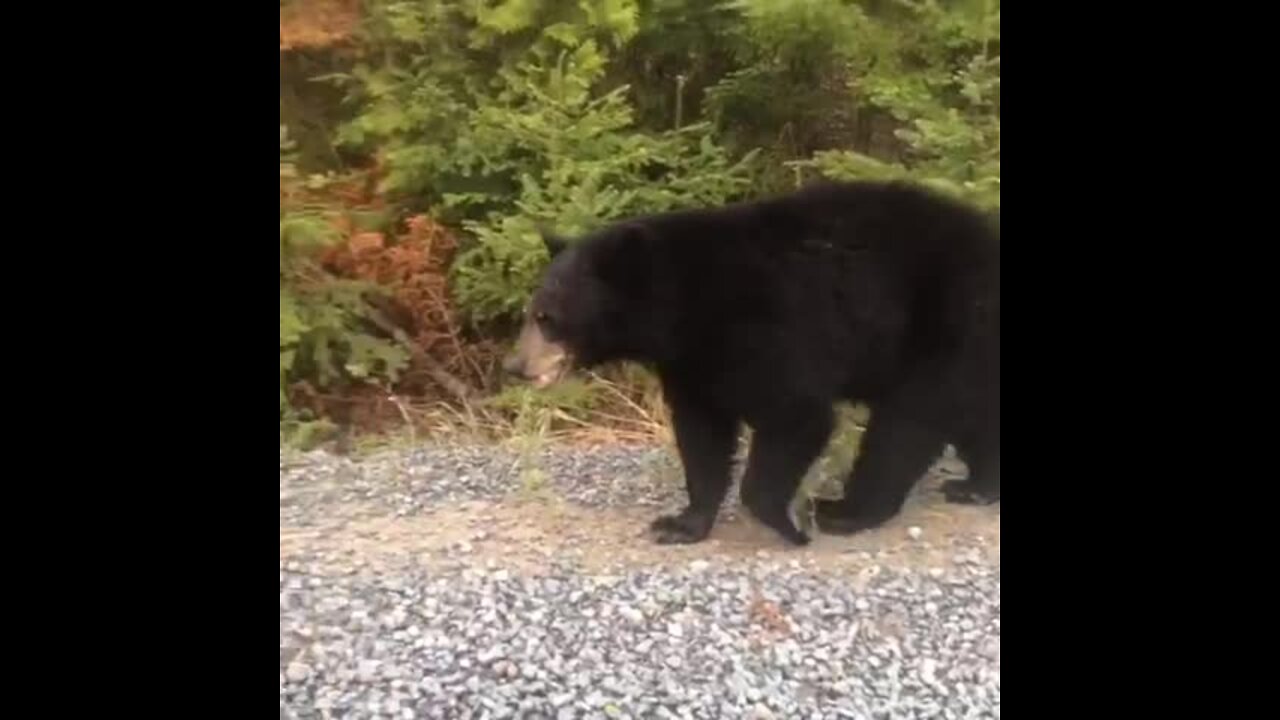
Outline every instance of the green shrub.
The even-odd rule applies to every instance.
[[[341,240],[340,235],[319,210],[312,208],[288,208],[281,206],[280,223],[280,409],[282,419],[289,412],[288,385],[303,379],[322,388],[349,381],[393,381],[408,362],[407,339],[373,308],[365,298],[381,290],[372,284],[336,278],[324,271],[316,260],[317,252]],[[281,183],[294,180],[286,129],[281,126]]]
[[[465,148],[485,148],[484,158],[471,163],[475,171],[516,178],[517,186],[509,205],[493,195],[478,193],[449,195],[451,206],[478,204],[493,208],[481,219],[463,221],[477,241],[459,255],[454,265],[457,299],[471,318],[481,322],[515,314],[526,301],[546,258],[539,232],[540,228],[575,236],[613,218],[722,203],[748,191],[750,155],[736,162],[709,137],[710,128],[703,123],[659,134],[635,131],[625,86],[597,97],[591,91],[604,66],[592,43],[587,43],[549,67],[533,61],[506,75],[507,89],[496,102],[476,110]]]
[[[387,53],[356,71],[353,97],[362,97],[367,107],[344,131],[347,143],[371,142],[382,149],[389,193],[435,199],[471,238],[455,261],[453,278],[456,301],[469,320],[480,323],[512,316],[523,306],[545,258],[537,229],[542,227],[573,235],[616,217],[725,202],[748,191],[750,155],[736,161],[712,140],[710,126],[701,123],[665,132],[645,132],[635,126],[627,86],[601,91],[610,51],[635,34],[635,3],[630,0],[582,0],[575,4],[529,1],[477,6],[420,1],[379,3],[370,26]]]
[[[873,106],[890,112],[900,125],[895,134],[903,145],[899,157],[888,161],[846,148],[816,152],[812,158],[791,164],[798,169],[811,169],[831,179],[886,178],[913,179],[995,209],[1000,205],[1000,109],[999,0],[987,0],[980,5],[898,0],[905,15],[881,21],[889,44],[861,81]]]
[[[477,331],[487,334],[518,314],[547,260],[539,231],[548,229],[572,237],[619,217],[708,205],[775,191],[818,176],[835,179],[898,178],[922,182],[998,210],[1000,200],[1000,3],[993,0],[369,0],[352,73],[330,77],[343,85],[351,119],[338,131],[338,145],[377,159],[383,190],[397,212],[420,211],[465,232],[450,271],[452,299]],[[324,208],[281,207],[281,409],[286,412],[286,385],[303,380],[319,385],[392,381],[407,362],[407,351],[366,300],[376,288],[331,277],[315,263],[316,252],[340,239],[327,223]],[[548,392],[538,397],[559,407],[581,405],[592,390],[590,383],[563,398]],[[282,184],[286,170],[282,129]]]

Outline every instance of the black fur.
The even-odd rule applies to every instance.
[[[970,479],[947,486],[945,495],[954,502],[987,503],[999,500],[1000,400],[1000,272],[998,228],[976,211],[919,189],[899,184],[861,183],[816,186],[782,198],[721,208],[656,215],[614,224],[557,253],[532,304],[548,337],[567,346],[582,367],[626,358],[655,368],[671,408],[689,495],[688,509],[653,523],[660,542],[697,542],[708,535],[730,481],[730,457],[740,422],[754,428],[753,442],[741,492],[745,507],[795,544],[809,541],[786,514],[802,476],[830,439],[835,400],[866,402],[871,411],[870,424],[843,500],[819,502],[816,516],[824,532],[847,533],[877,526],[898,513],[911,487],[950,442],[970,467]]]

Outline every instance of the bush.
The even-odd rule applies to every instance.
[[[590,90],[602,71],[603,62],[590,42],[571,53],[566,51],[554,67],[531,62],[506,75],[507,89],[496,102],[477,109],[462,154],[471,148],[484,148],[484,157],[468,158],[476,173],[515,178],[518,188],[508,203],[489,193],[452,194],[446,199],[451,206],[480,205],[491,208],[483,219],[463,221],[477,241],[459,256],[455,265],[457,299],[473,320],[481,322],[515,314],[526,301],[545,259],[539,228],[574,236],[613,218],[723,202],[748,191],[750,156],[733,163],[725,150],[711,141],[708,126],[700,124],[655,135],[634,130],[631,109],[625,98],[626,86],[595,98]]]
[[[851,85],[875,57],[877,31],[859,7],[843,0],[749,0],[738,5],[743,9],[742,21],[727,30],[738,66],[708,90],[708,106],[720,127],[740,144],[776,146],[779,151],[806,155],[819,147],[828,147],[853,140],[848,106],[855,102]]]
[[[290,412],[289,385],[303,381],[323,388],[347,382],[394,381],[409,359],[402,335],[368,302],[369,295],[383,292],[374,284],[335,278],[321,268],[316,259],[317,252],[344,239],[322,211],[315,208],[286,208],[286,185],[297,181],[289,155],[292,146],[282,125],[281,130],[281,167],[282,201],[280,219],[280,410],[282,419]]]
[[[635,33],[635,4],[626,0],[582,0],[573,12],[561,12],[567,5],[549,2],[505,2],[486,9],[438,2],[395,2],[379,4],[370,28],[390,50],[377,69],[362,66],[355,75],[354,96],[366,99],[366,110],[344,130],[346,143],[372,142],[381,147],[388,193],[435,198],[473,238],[455,260],[454,288],[459,306],[469,319],[478,323],[514,316],[522,306],[545,259],[538,233],[539,226],[574,235],[609,218],[722,202],[748,191],[750,154],[736,162],[711,139],[711,127],[703,123],[655,134],[635,127],[626,85],[601,93],[610,46],[618,46]]]
[[[550,230],[572,237],[619,217],[718,204],[801,184],[816,176],[834,179],[899,178],[922,182],[997,210],[1000,202],[1000,3],[996,0],[429,0],[365,1],[352,72],[329,77],[343,88],[349,118],[335,138],[345,152],[370,159],[380,192],[400,216],[422,212],[453,230],[448,253],[429,243],[415,249],[432,264],[398,262],[399,280],[354,273],[389,286],[412,316],[434,307],[430,328],[413,330],[418,357],[430,350],[427,335],[455,347],[433,375],[457,374],[470,384],[492,372],[492,346],[481,363],[469,356],[473,346],[499,340],[526,301],[547,259],[539,231]],[[379,286],[323,271],[315,254],[342,241],[325,207],[300,202],[286,189],[308,184],[287,171],[282,130],[281,292],[281,410],[285,414],[288,385],[342,386],[393,383],[407,366],[407,345],[369,301]],[[541,401],[607,416],[588,396],[600,383],[589,383],[563,396],[542,392]],[[637,386],[606,382],[604,386],[624,406]],[[411,394],[421,373],[415,367],[398,387]],[[395,241],[379,257],[411,250]],[[508,402],[496,402],[494,412],[517,412]],[[382,229],[394,218],[375,212]]]
[[[890,113],[900,125],[894,134],[903,143],[899,158],[888,160],[847,149],[827,150],[792,165],[799,169],[811,169],[831,179],[886,178],[912,179],[965,198],[987,208],[998,209],[1000,202],[1000,111],[999,0],[988,0],[976,11],[950,8],[936,1],[900,2],[908,14],[896,22],[883,20],[887,49],[862,80],[871,104]]]

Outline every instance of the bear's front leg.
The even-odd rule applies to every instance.
[[[675,435],[684,471],[689,501],[687,508],[678,514],[660,517],[650,525],[659,544],[687,544],[702,541],[709,535],[730,483],[732,454],[737,436],[738,422],[732,415],[719,411],[713,404],[698,401],[697,396],[668,390],[667,394],[672,414]]]
[[[745,507],[760,521],[773,529],[794,545],[807,545],[811,540],[797,525],[790,511],[792,500],[808,470],[828,443],[834,424],[830,408],[824,404],[790,410],[767,419],[755,428],[747,468],[742,481],[742,500]]]

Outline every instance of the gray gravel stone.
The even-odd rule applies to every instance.
[[[393,568],[337,572],[302,552],[281,561],[281,715],[299,718],[604,718],[1000,718],[1000,573],[997,554],[962,548],[944,555],[954,565],[904,572],[883,552],[858,550],[848,556],[856,577],[825,571],[781,547],[753,554],[677,562],[671,570],[635,569],[598,579],[557,561],[533,571],[485,563],[485,534],[459,542],[471,548],[446,565],[410,561]],[[354,500],[396,513],[459,500],[502,497],[522,486],[510,452],[485,448],[436,448],[381,454],[363,461],[313,454],[281,466],[281,527],[303,528],[325,522],[333,504]],[[680,506],[684,489],[655,473],[661,450],[618,447],[592,450],[549,450],[540,458],[557,493],[573,502],[599,507]],[[764,599],[781,622],[763,622],[755,609]]]
[[[285,675],[287,680],[294,683],[301,683],[307,680],[311,675],[311,669],[308,665],[298,662],[293,662],[288,665]]]

